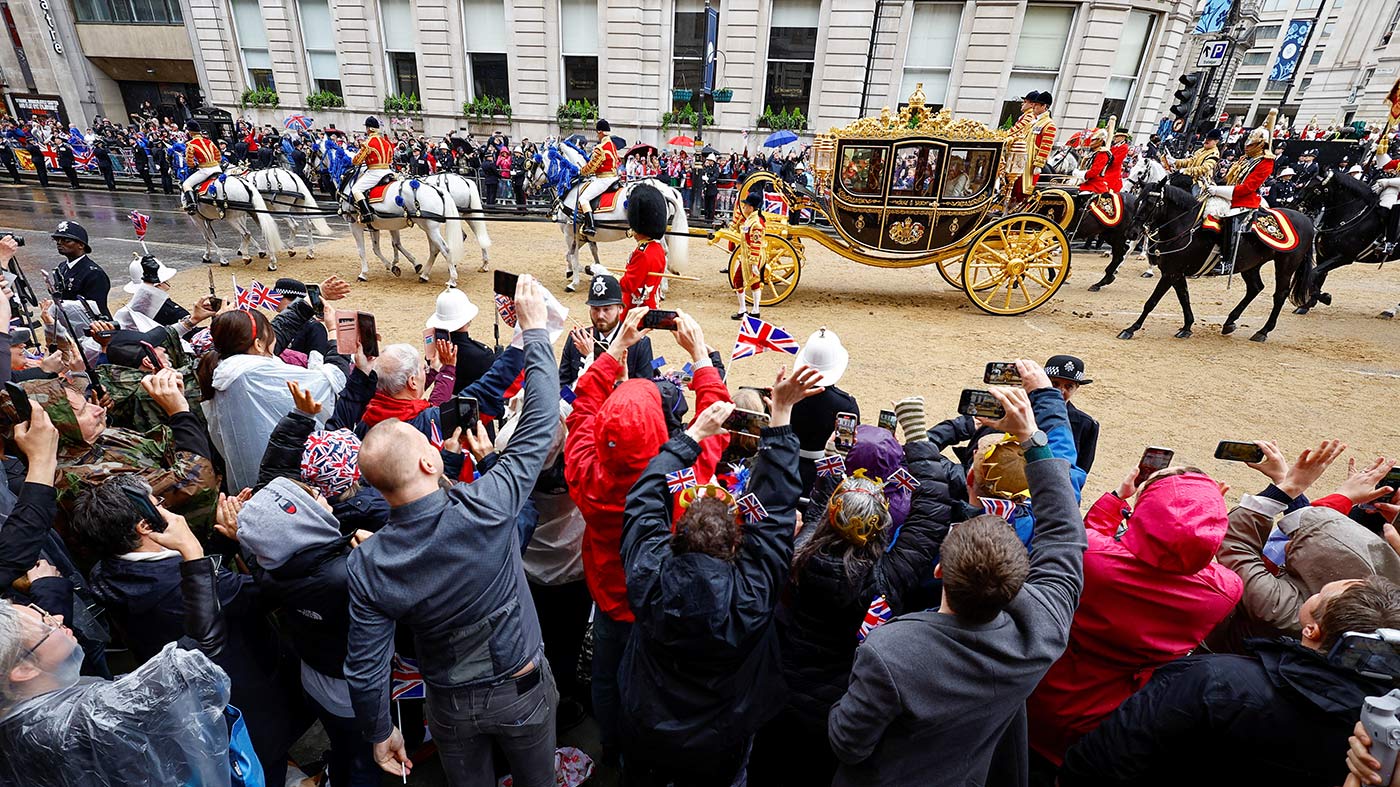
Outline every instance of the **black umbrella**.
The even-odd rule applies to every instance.
[[[700,151],[701,155],[716,155],[717,157],[720,155],[718,150],[707,144]]]
[[[626,148],[626,140],[621,137],[616,135],[612,135],[611,139],[613,142],[615,147],[620,150]]]
[[[582,147],[586,145],[588,141],[587,137],[579,133],[575,133],[566,138],[564,141],[568,143]]]

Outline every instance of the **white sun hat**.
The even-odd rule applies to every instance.
[[[130,295],[136,293],[143,281],[143,258],[135,257],[128,267],[130,282],[123,286],[123,290]],[[153,262],[148,275],[155,275],[155,281],[147,281],[144,283],[153,284],[164,283],[173,277],[177,273],[176,269],[167,266],[151,255],[144,259],[149,259]]]
[[[437,297],[435,313],[424,324],[429,328],[456,331],[470,323],[478,315],[479,310],[462,290],[455,288],[447,288]]]

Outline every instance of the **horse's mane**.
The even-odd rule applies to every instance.
[[[1374,199],[1375,195],[1369,184],[1340,170],[1333,170],[1331,178],[1331,182],[1336,184],[1337,188],[1351,196],[1360,199]]]
[[[1178,209],[1184,209],[1196,206],[1196,199],[1190,192],[1167,183],[1163,183],[1161,186],[1163,196],[1168,206]]]
[[[589,155],[574,143],[565,139],[559,143],[560,147],[566,147],[571,149],[584,159],[585,161],[589,159]]]

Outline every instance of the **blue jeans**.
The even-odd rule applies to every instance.
[[[331,748],[328,764],[331,784],[335,787],[379,787],[383,772],[374,760],[372,745],[364,740],[358,729],[354,718],[342,718],[328,712],[317,704],[317,714],[329,739]]]
[[[595,608],[593,623],[592,695],[594,715],[600,727],[600,740],[606,750],[619,751],[622,743],[621,723],[620,665],[626,645],[632,629],[633,623],[615,621],[600,609]]]

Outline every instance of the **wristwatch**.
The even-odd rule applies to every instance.
[[[1025,460],[1028,463],[1053,456],[1048,445],[1048,438],[1045,432],[1037,429],[1024,440],[1020,442]]]

